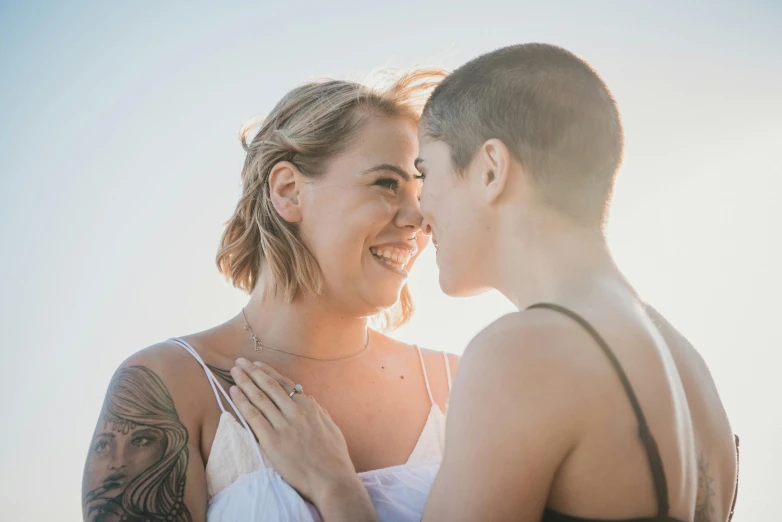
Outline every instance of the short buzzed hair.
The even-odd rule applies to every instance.
[[[623,155],[623,130],[617,106],[609,90],[595,71],[584,61],[567,50],[548,44],[533,43],[506,47],[477,57],[454,71],[435,89],[424,110],[421,125],[425,136],[444,142],[450,147],[453,166],[462,175],[479,147],[488,139],[501,139],[535,182],[543,201],[581,224],[604,224],[616,174]]]

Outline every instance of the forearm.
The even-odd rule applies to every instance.
[[[379,522],[379,518],[371,501],[368,493],[358,477],[354,482],[335,485],[324,490],[323,495],[314,502],[324,522]]]

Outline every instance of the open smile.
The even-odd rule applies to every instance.
[[[378,247],[371,247],[370,251],[375,259],[381,264],[392,271],[406,277],[408,273],[405,268],[409,262],[416,253],[415,249],[409,247],[391,246],[382,246]]]

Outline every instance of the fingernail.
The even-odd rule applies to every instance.
[[[262,366],[263,368],[263,363],[259,361],[255,361],[253,364],[257,367],[261,368]]]
[[[229,388],[229,393],[233,394],[234,393],[238,391],[238,390],[237,386],[233,385]]]
[[[242,364],[247,364],[248,361],[245,359],[241,357],[236,360],[237,364],[244,365]]]

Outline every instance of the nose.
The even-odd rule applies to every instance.
[[[401,200],[400,206],[394,220],[397,227],[410,229],[415,232],[421,229],[423,219],[417,194],[411,193]]]

